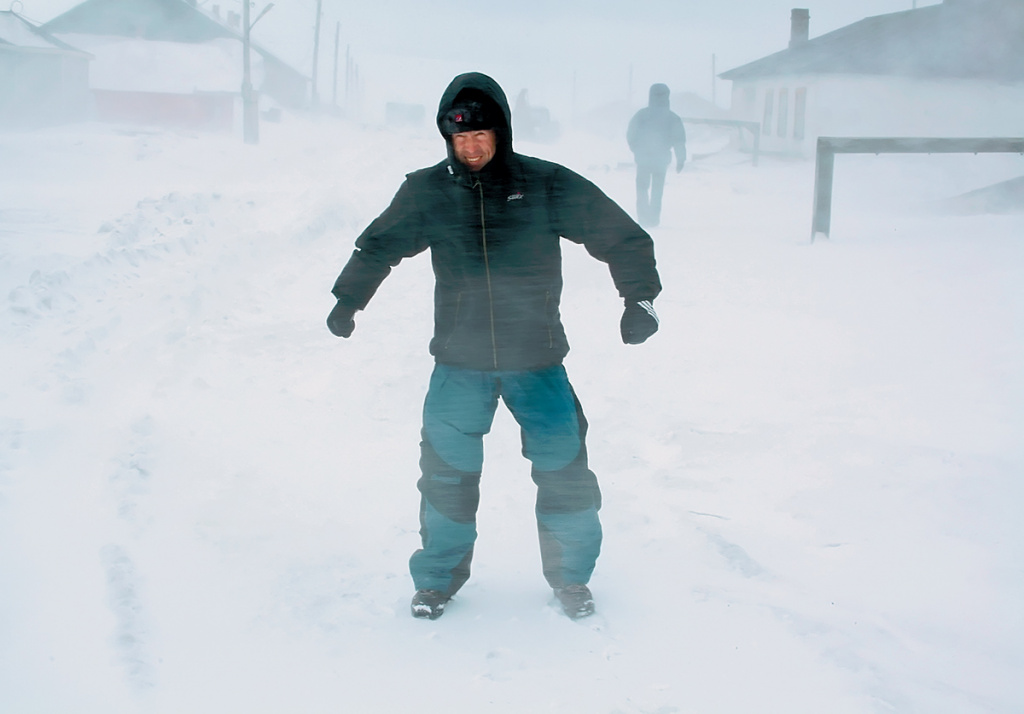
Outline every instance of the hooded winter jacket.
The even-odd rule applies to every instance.
[[[429,348],[438,363],[478,370],[531,370],[560,363],[569,350],[559,313],[562,285],[560,236],[584,245],[590,254],[607,264],[619,293],[626,301],[653,300],[661,290],[650,236],[592,183],[560,165],[514,153],[512,146],[511,112],[500,85],[484,74],[473,73],[457,76],[441,97],[437,118],[438,127],[461,93],[470,92],[496,105],[498,118],[496,154],[479,172],[471,172],[455,159],[449,135],[447,160],[409,174],[387,209],[356,239],[356,249],[331,290],[338,300],[352,308],[362,310],[394,265],[429,248],[435,277],[433,337]]]
[[[681,118],[670,110],[670,89],[664,84],[655,84],[650,87],[648,106],[639,110],[632,118],[627,129],[627,142],[634,155],[637,164],[641,166],[664,168],[671,163],[671,151],[675,151],[677,163],[681,166],[686,156],[686,139],[684,127]]]

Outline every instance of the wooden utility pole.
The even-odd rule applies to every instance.
[[[345,91],[345,108],[346,114],[349,114],[351,109],[351,92],[352,68],[351,49],[350,45],[346,45],[346,68]]]
[[[252,27],[275,5],[271,2],[250,23],[250,0],[242,0],[243,12],[242,16],[243,30],[243,73],[242,90],[243,112],[243,138],[245,143],[256,145],[259,141],[259,119],[257,98],[251,82],[250,41]]]
[[[574,69],[572,77],[571,107],[571,118],[574,125],[577,120],[578,113],[577,106],[577,73]]]
[[[250,5],[249,0],[242,0],[243,10],[242,16],[243,30],[243,75],[242,90],[243,112],[243,141],[248,144],[257,144],[259,140],[258,108],[254,94],[251,79],[250,42],[251,25],[250,18]]]
[[[717,86],[716,75],[716,56],[713,52],[711,59],[711,74],[712,104],[717,106],[716,95]]]
[[[312,69],[312,77],[311,104],[314,109],[318,107],[319,103],[318,86],[318,65],[320,32],[320,27],[322,12],[322,0],[317,0],[316,18],[315,23],[314,43]]]
[[[337,96],[338,92],[339,49],[340,31],[340,20],[336,24],[336,28],[334,45],[333,70],[333,78],[332,105],[336,108],[338,104],[338,100]]]

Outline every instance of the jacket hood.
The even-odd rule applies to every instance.
[[[511,111],[505,93],[497,82],[487,75],[476,72],[470,72],[455,77],[443,93],[439,103],[436,121],[439,131],[448,143],[449,157],[453,159],[450,139],[442,128],[442,122],[446,113],[453,108],[462,94],[476,95],[472,98],[492,103],[499,110],[498,114],[503,122],[501,126],[496,127],[498,147],[497,156],[503,159],[512,152],[512,136]]]
[[[668,86],[661,83],[651,85],[649,92],[649,107],[658,107],[669,108],[670,104],[670,91]]]

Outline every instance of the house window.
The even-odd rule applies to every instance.
[[[751,87],[748,87],[743,90],[742,101],[743,111],[746,116],[753,117],[756,110],[756,97],[757,93],[755,88]]]
[[[774,94],[773,90],[766,90],[765,96],[764,111],[762,123],[762,132],[765,136],[771,133],[771,129],[774,105]]]
[[[788,126],[788,89],[784,88],[779,90],[777,136],[782,137],[786,137]]]
[[[800,88],[795,91],[794,112],[793,138],[801,140],[805,137],[806,103],[806,96],[807,92],[806,88]]]

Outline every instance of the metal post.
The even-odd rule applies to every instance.
[[[819,137],[816,149],[816,158],[812,226],[812,241],[819,232],[828,238],[830,231],[832,194],[835,154],[828,141]]]

